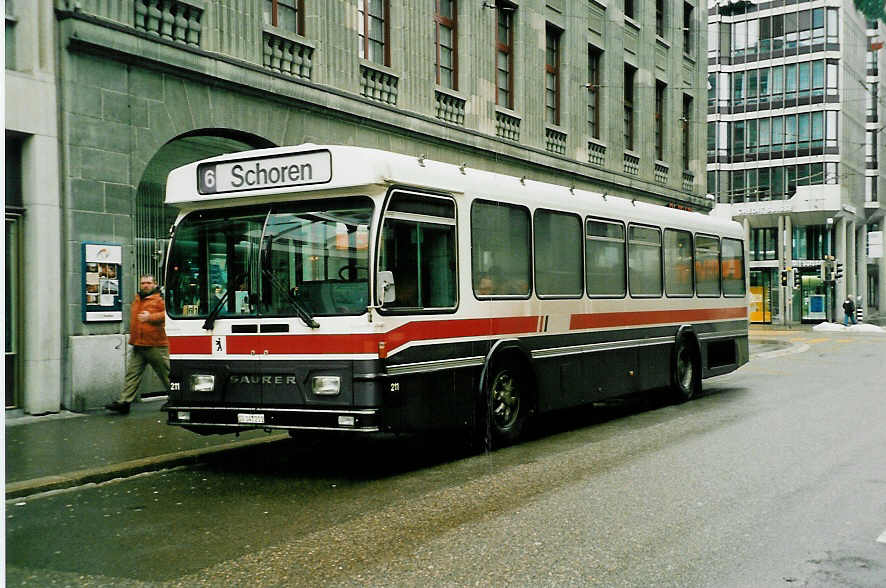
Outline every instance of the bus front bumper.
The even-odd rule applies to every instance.
[[[220,406],[174,405],[168,403],[161,408],[168,413],[168,424],[180,426],[199,432],[221,433],[249,429],[283,429],[329,431],[377,432],[381,430],[379,409],[349,409],[267,408],[240,406]]]

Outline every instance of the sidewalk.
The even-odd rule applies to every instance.
[[[285,432],[267,433],[261,430],[245,432],[238,437],[233,434],[203,436],[166,424],[166,413],[160,410],[164,399],[133,404],[130,415],[120,416],[102,410],[86,413],[65,412],[39,417],[5,418],[6,456],[6,499],[88,483],[96,483],[141,472],[195,463],[203,456],[221,451],[288,438]]]

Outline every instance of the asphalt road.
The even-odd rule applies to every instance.
[[[458,438],[287,441],[217,455],[205,464],[6,502],[7,585],[239,585],[437,585],[766,586],[885,586],[886,577],[886,336],[770,332],[756,348],[762,355],[734,374],[706,381],[704,396],[686,404],[671,407],[654,394],[545,419],[526,442],[488,455],[471,455]]]

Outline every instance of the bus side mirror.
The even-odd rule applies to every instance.
[[[393,272],[389,271],[380,271],[377,275],[377,299],[383,304],[393,302],[396,298]]]

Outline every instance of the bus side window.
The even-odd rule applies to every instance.
[[[392,310],[423,309],[452,309],[457,303],[455,204],[452,199],[404,193],[393,195],[384,220],[381,255],[379,265],[380,271],[392,271],[394,279],[396,297],[393,302],[386,304],[385,308]]]
[[[586,237],[585,246],[587,291],[589,296],[623,297],[626,292],[625,249],[625,226],[616,222],[592,219],[588,219],[586,226]]]
[[[721,273],[723,285],[723,294],[726,296],[745,296],[744,255],[744,246],[741,240],[727,238],[723,238],[722,243],[722,250]]]
[[[661,256],[661,234],[658,228],[633,225],[629,226],[629,281],[631,296],[652,297],[662,296]]]
[[[582,282],[581,219],[577,215],[543,210],[538,210],[535,214],[534,222],[535,238],[535,264],[536,290],[539,295],[563,296],[576,297],[582,295]]]
[[[693,262],[692,237],[690,232],[681,230],[665,229],[664,235],[665,283],[665,291],[668,296],[691,296],[693,292]]]
[[[502,295],[521,296],[528,296],[530,292],[530,214],[527,208],[505,204],[483,201],[475,201],[472,208],[471,221],[472,282],[475,295],[479,297]]]
[[[696,292],[699,297],[720,297],[720,243],[718,237],[697,234],[695,238],[695,268]]]

